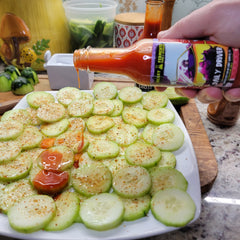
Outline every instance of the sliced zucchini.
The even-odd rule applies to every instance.
[[[118,156],[120,150],[118,144],[112,141],[106,140],[97,140],[90,143],[87,151],[89,155],[92,159],[100,160],[102,159],[113,158]]]
[[[54,103],[55,102],[55,98],[54,97],[51,93],[43,91],[34,91],[36,92],[32,92],[27,95],[26,100],[30,107],[37,109],[38,108],[42,105],[50,103]]]
[[[161,154],[160,150],[156,147],[150,144],[143,142],[138,141],[138,142],[131,144],[133,145],[128,146],[126,150],[125,151],[125,156],[128,163],[132,165],[136,165],[141,166],[147,168],[155,166],[159,161],[161,158]]]
[[[41,152],[39,156],[38,157],[37,161],[40,167],[41,168],[45,170],[54,171],[64,171],[72,167],[74,162],[74,156],[73,151],[69,148],[65,146],[54,146]]]
[[[146,142],[151,144],[153,143],[152,138],[154,132],[157,126],[149,123],[149,125],[148,123],[144,129],[143,129],[142,133],[142,137]]]
[[[3,122],[8,121],[6,122],[15,121],[22,123],[25,127],[26,126],[31,124],[31,117],[29,113],[28,113],[26,109],[13,109],[6,112],[2,115],[1,120]]]
[[[54,217],[50,222],[44,229],[44,230],[49,231],[59,231],[67,228],[72,225],[79,214],[79,210],[80,202],[78,196],[79,195],[75,192],[66,191],[57,196],[56,201],[55,199],[56,209],[56,213]]]
[[[23,129],[24,127],[22,123],[15,121],[9,121],[11,122],[6,121],[4,122],[0,122],[0,141],[4,141],[16,139],[23,131]]]
[[[86,129],[84,133],[84,139],[86,139],[89,143],[96,140],[106,140],[107,138],[107,133],[97,134],[93,134],[91,133]]]
[[[65,132],[69,127],[69,123],[68,119],[65,119],[65,118],[58,121],[51,123],[45,123],[40,126],[41,131],[45,136],[50,137],[56,137]]]
[[[102,83],[98,83],[94,86],[93,93],[96,99],[112,99],[116,98],[118,93],[117,88],[113,83],[109,82],[100,82]]]
[[[35,232],[44,228],[51,220],[55,214],[56,208],[54,200],[50,197],[46,195],[33,195],[22,199],[22,200],[9,209],[8,214],[8,218],[10,226],[14,229],[20,232],[27,233]]]
[[[135,108],[135,107],[133,108],[125,108],[122,113],[122,117],[125,123],[134,125],[135,126],[138,128],[141,128],[145,126],[148,122],[147,117],[147,111],[140,108]]]
[[[177,126],[171,123],[167,123],[165,124],[159,125],[155,130],[153,134],[153,144],[159,148],[160,150],[167,151],[173,151],[177,150],[183,145],[184,141],[184,136],[183,132],[180,127]]]
[[[79,166],[91,164],[95,164],[97,162],[88,156],[90,155],[87,154],[87,152],[82,153],[78,154],[78,155],[77,157],[75,153],[75,158],[74,167],[78,168]]]
[[[144,93],[142,100],[143,108],[147,110],[151,110],[155,108],[162,108],[166,106],[168,102],[168,98],[166,94],[164,92],[154,91],[156,90],[148,92],[145,95]]]
[[[121,100],[117,99],[113,99],[112,101],[114,105],[114,110],[111,114],[110,116],[112,117],[116,117],[121,115],[123,110],[123,102]]]
[[[162,152],[162,155],[160,160],[157,165],[159,167],[170,167],[175,168],[176,166],[176,156],[171,152]]]
[[[138,166],[129,166],[127,167],[119,170],[113,177],[113,182],[112,186],[115,192],[120,196],[126,198],[136,198],[141,197],[145,195],[150,191],[151,185],[151,179],[150,175],[146,169],[142,167]]]
[[[124,124],[118,124],[111,128],[107,133],[107,138],[110,140],[114,141],[120,145],[121,146],[127,146],[135,142],[138,138],[138,129],[133,125],[122,123]]]
[[[170,101],[171,101],[173,105],[181,105],[186,104],[189,100],[189,98],[182,96],[176,93],[175,88],[173,87],[167,87],[166,91],[165,89],[164,92],[168,97]]]
[[[150,192],[153,197],[154,195],[154,194],[160,190],[162,190],[168,188],[178,188],[184,191],[186,191],[188,186],[188,183],[186,179],[181,172],[174,168],[168,167],[163,167],[161,168],[155,167],[150,170],[150,174],[152,179],[152,185],[151,190]]]
[[[93,108],[93,102],[91,100],[82,98],[81,99],[77,99],[71,102],[68,106],[68,114],[72,117],[88,117],[92,114]]]
[[[107,116],[103,116],[95,115],[93,116],[91,116],[86,122],[87,127],[89,132],[93,133],[94,134],[100,134],[106,132],[111,128],[114,126],[114,122],[111,117]]]
[[[30,126],[32,125],[28,126],[24,129],[23,133],[19,136],[18,140],[22,148],[22,150],[26,150],[34,148],[39,146],[43,138],[43,136],[39,130],[36,126]]]
[[[72,184],[74,189],[81,194],[88,197],[97,194],[109,191],[111,187],[112,179],[111,173],[107,167],[101,163],[97,162],[95,162],[97,163],[80,165],[79,168],[76,168],[72,169]]]
[[[75,130],[76,131],[68,131],[62,134],[56,138],[55,145],[58,146],[66,146],[70,148],[75,153],[79,153],[86,149],[87,145],[88,147],[89,142],[84,136],[83,132]]]
[[[116,227],[121,224],[122,220],[123,220],[124,208],[123,202],[121,200],[117,195],[109,193],[104,193],[97,195],[85,200],[81,205],[80,210],[80,216],[82,220],[86,227],[99,231],[102,231],[111,229]]]
[[[32,107],[27,107],[26,110],[29,115],[31,120],[30,123],[32,125],[37,126],[41,124],[42,122],[37,116],[37,109],[31,108]]]
[[[66,107],[70,104],[73,100],[78,99],[81,97],[81,93],[79,89],[72,87],[65,87],[61,89],[57,92],[57,96],[56,97],[59,103],[60,103]]]
[[[53,102],[55,103],[50,103],[42,105],[38,108],[37,112],[37,116],[41,121],[50,123],[52,122],[56,122],[64,118],[65,114],[65,110],[64,106],[59,103],[57,103]]]
[[[0,142],[0,164],[1,164],[5,163],[14,159],[20,154],[21,150],[22,150],[21,145],[17,140],[9,140],[11,141],[6,141]]]
[[[151,198],[150,195],[145,195],[145,196],[137,198],[131,198],[133,199],[127,198],[121,198],[121,199],[123,202],[125,210],[124,213],[123,220],[126,221],[133,221],[143,217],[146,216],[149,211],[150,207]]]
[[[70,125],[69,126],[69,130],[73,130],[82,131],[82,133],[85,129],[85,125],[86,126],[85,122],[82,118],[78,117],[79,118],[69,118],[68,120]]]
[[[136,103],[140,101],[141,101],[141,100],[143,96],[142,90],[137,87],[125,87],[120,90],[118,95],[120,100],[127,104],[129,103],[133,104],[131,103]]]
[[[80,99],[84,100],[88,100],[89,102],[93,103],[94,99],[94,97],[91,93],[80,90]]]
[[[22,198],[33,195],[37,193],[33,188],[29,182],[28,179],[22,179],[15,182],[11,183],[4,188],[2,196],[0,198],[0,208],[5,214],[8,212],[9,208],[13,206],[15,203],[19,202]]]
[[[167,189],[160,191],[157,192],[153,197],[151,201],[151,210],[153,214],[154,217],[165,225],[168,226],[178,227],[182,227],[189,223],[194,217],[195,215],[196,208],[195,204],[190,195],[186,192],[179,189],[171,188],[172,189]]]
[[[94,105],[93,112],[94,115],[111,115],[113,113],[114,109],[114,104],[112,100],[108,99],[98,99],[94,101]]]
[[[157,108],[150,110],[147,115],[147,118],[149,122],[153,124],[158,125],[165,123],[170,123],[174,122],[175,117],[175,113],[170,109],[166,108]]]
[[[26,152],[22,152],[17,158],[13,160],[4,164],[0,164],[0,180],[3,181],[13,181],[23,178],[27,176],[31,168],[32,164],[32,159],[30,155]]]

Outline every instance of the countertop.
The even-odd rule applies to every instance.
[[[197,100],[195,100],[200,115],[218,164],[218,174],[211,189],[202,195],[202,207],[199,219],[190,225],[174,232],[152,237],[145,239],[152,240],[193,240],[197,239],[218,240],[238,240],[240,233],[240,223],[239,219],[240,213],[240,138],[240,118],[234,127],[220,127],[213,124],[207,119],[207,105],[201,103]],[[13,240],[13,238],[5,237],[0,235],[0,240]]]

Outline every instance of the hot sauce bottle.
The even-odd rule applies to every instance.
[[[214,42],[202,40],[163,40],[159,41],[156,39],[144,39],[139,41],[127,48],[90,48],[75,50],[73,57],[74,66],[77,69],[99,72],[121,74],[126,75],[131,78],[137,83],[144,85],[160,86],[165,87],[171,86],[180,87],[193,87],[200,88],[210,86],[214,86],[224,88],[235,87],[240,86],[239,55],[239,49],[234,48],[221,45]]]

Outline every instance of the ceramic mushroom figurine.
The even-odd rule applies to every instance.
[[[20,54],[19,45],[24,43],[29,42],[31,37],[29,29],[23,20],[15,15],[11,13],[6,13],[2,18],[0,25],[0,37],[3,41],[4,42],[0,50],[1,54],[5,57],[6,63],[11,64],[13,59],[17,59],[16,60],[17,65],[20,65]]]

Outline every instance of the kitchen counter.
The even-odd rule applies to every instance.
[[[210,190],[209,190],[202,195],[202,210],[199,219],[190,225],[177,231],[158,236],[147,238],[149,240],[186,240],[190,239],[192,240],[197,239],[218,240],[238,240],[240,232],[240,223],[239,219],[240,213],[240,135],[240,118],[235,126],[227,128],[219,127],[211,123],[207,118],[207,105],[201,103],[197,100],[195,100],[197,108],[199,112],[208,137],[218,164],[218,174]],[[14,240],[11,238],[0,236],[0,240]],[[45,90],[49,87],[46,82]],[[125,82],[127,85],[131,85],[132,83]],[[1,92],[2,98],[3,100],[4,98]]]

